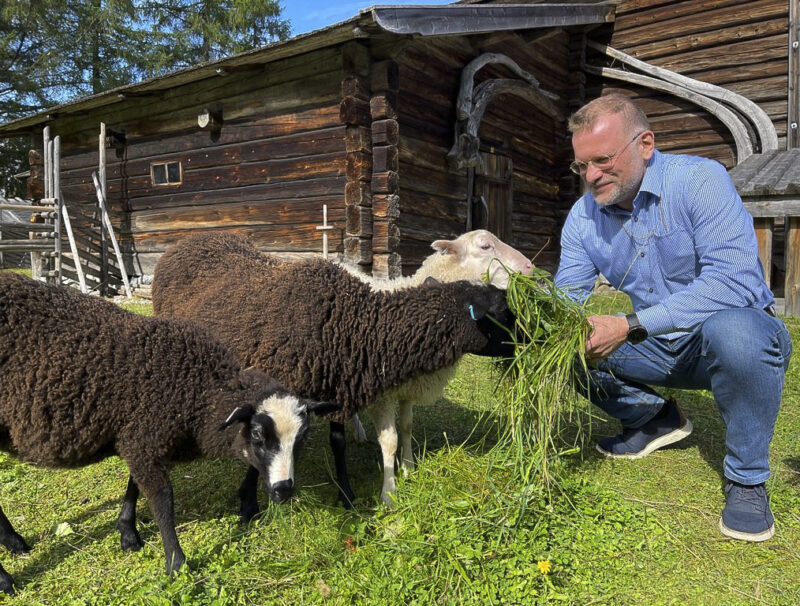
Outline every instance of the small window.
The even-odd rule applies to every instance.
[[[180,162],[174,161],[173,162],[151,163],[151,180],[153,185],[174,185],[182,183],[182,170]]]

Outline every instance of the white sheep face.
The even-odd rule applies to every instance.
[[[504,242],[487,230],[475,230],[466,233],[453,240],[437,240],[432,243],[432,248],[438,252],[427,259],[421,269],[426,275],[444,281],[467,280],[479,280],[488,275],[490,284],[502,289],[507,288],[509,272],[521,272],[528,275],[533,267],[529,259],[519,251]]]
[[[294,466],[295,452],[309,431],[309,419],[306,405],[293,395],[273,395],[262,402],[258,407],[250,422],[250,439],[246,444],[245,458],[258,469],[264,480],[270,498],[277,503],[284,502],[292,496],[294,489]]]

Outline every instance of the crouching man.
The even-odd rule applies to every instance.
[[[792,349],[788,330],[774,312],[774,297],[764,280],[753,224],[724,167],[715,161],[692,156],[659,153],[645,115],[633,102],[621,96],[611,95],[595,99],[576,112],[569,121],[574,157],[570,169],[581,177],[586,191],[572,208],[563,228],[561,259],[555,282],[577,300],[588,297],[599,271],[632,299],[635,314],[589,317],[593,329],[585,347],[592,364],[589,393],[591,401],[622,423],[622,433],[598,442],[597,449],[607,457],[635,459],[688,437],[693,427],[673,399],[666,400],[649,386],[711,390],[726,425],[724,470],[727,498],[718,526],[725,536],[750,541],[764,541],[774,536],[774,522],[764,484],[769,476],[769,449]]]

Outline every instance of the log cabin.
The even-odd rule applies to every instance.
[[[41,197],[42,132],[45,126],[61,139],[60,196],[73,212],[85,211],[73,224],[90,228],[81,238],[88,252],[97,249],[89,210],[98,204],[91,174],[98,171],[130,275],[147,276],[167,247],[196,230],[225,230],[246,234],[262,249],[290,258],[321,254],[323,232],[332,253],[379,277],[411,273],[428,253],[431,240],[486,227],[551,271],[557,264],[561,222],[581,187],[568,169],[571,153],[565,122],[570,113],[595,96],[614,90],[636,98],[650,117],[660,150],[713,157],[730,169],[754,154],[798,148],[797,0],[647,0],[536,2],[463,1],[443,6],[379,6],[365,9],[349,19],[292,39],[66,103],[0,126],[0,136],[27,136],[31,140],[29,198]],[[321,229],[325,207],[327,229]]]

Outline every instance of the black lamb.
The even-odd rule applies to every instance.
[[[168,474],[169,462],[197,457],[239,457],[261,474],[272,500],[283,501],[292,493],[292,481],[286,473],[292,466],[291,451],[308,427],[308,411],[331,412],[334,406],[299,399],[259,370],[242,371],[236,357],[207,333],[188,323],[137,316],[105,301],[83,295],[70,288],[47,285],[15,274],[0,273],[0,431],[5,449],[29,463],[53,467],[78,467],[117,453],[128,465],[130,477],[118,523],[123,549],[139,549],[143,544],[135,527],[135,508],[140,488],[147,497],[163,541],[167,573],[174,573],[186,561],[175,531],[172,490]],[[0,543],[17,553],[30,549],[0,509]],[[13,593],[13,579],[0,565],[0,590]]]

